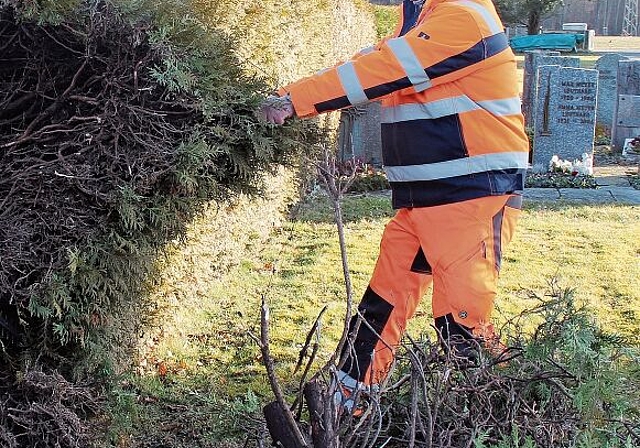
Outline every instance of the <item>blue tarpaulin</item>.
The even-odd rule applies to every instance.
[[[510,45],[514,51],[522,52],[528,50],[540,49],[566,51],[575,51],[584,40],[584,34],[560,33],[546,33],[544,34],[517,36],[510,39]]]

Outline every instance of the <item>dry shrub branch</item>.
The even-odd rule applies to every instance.
[[[93,388],[86,384],[71,384],[58,373],[47,374],[40,370],[32,370],[18,380],[12,381],[5,377],[0,390],[0,445],[9,448],[29,447],[40,448],[85,447],[89,445],[91,438],[87,419],[95,413],[100,405]]]

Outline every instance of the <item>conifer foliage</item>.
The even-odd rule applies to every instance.
[[[36,2],[0,0],[0,242],[0,358],[9,363],[34,358],[60,370],[73,365],[77,375],[104,364],[135,335],[136,318],[144,313],[143,292],[145,280],[153,270],[154,255],[167,241],[178,237],[205,201],[226,199],[237,193],[258,190],[261,176],[279,163],[287,163],[293,156],[293,131],[273,133],[273,129],[254,118],[255,106],[267,86],[243,74],[228,37],[206,30],[190,15],[185,2],[100,1]]]

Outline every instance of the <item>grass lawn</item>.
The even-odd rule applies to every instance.
[[[207,252],[207,219],[195,224],[188,247],[178,248],[171,256],[158,292],[166,305],[160,314],[159,327],[143,339],[137,371],[125,375],[112,396],[111,444],[122,447],[222,447],[243,446],[245,436],[257,426],[247,418],[272,397],[257,346],[248,334],[259,334],[260,299],[264,296],[271,308],[272,349],[284,387],[293,388],[300,377],[291,375],[300,349],[318,313],[326,305],[321,331],[319,363],[332,352],[343,325],[345,294],[332,209],[322,197],[301,205],[294,220],[274,229],[267,243],[253,242],[252,256],[241,260],[228,272],[210,273]],[[640,237],[640,208],[631,206],[528,203],[517,235],[505,254],[496,314],[496,323],[502,323],[532,304],[528,293],[546,294],[550,280],[557,278],[560,286],[577,289],[576,298],[591,307],[601,325],[640,344]],[[356,301],[365,289],[377,255],[379,239],[391,212],[388,196],[380,195],[348,196],[344,203],[349,260]],[[414,336],[431,331],[430,299],[425,298],[408,331]]]

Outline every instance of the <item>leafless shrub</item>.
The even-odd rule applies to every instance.
[[[302,444],[282,445],[295,448],[418,447],[440,448],[451,447],[531,447],[634,447],[640,445],[640,406],[637,399],[627,394],[639,380],[635,366],[640,358],[639,350],[620,337],[602,331],[595,323],[586,309],[575,306],[570,290],[555,290],[535,306],[513,319],[502,336],[513,344],[492,354],[478,346],[479,358],[473,361],[457,356],[455,350],[444,350],[442,341],[427,335],[416,341],[407,335],[397,355],[393,372],[379,389],[356,394],[357,417],[335,408],[332,398],[335,385],[330,367],[320,372],[304,386],[310,423],[302,422],[299,427],[308,432]],[[526,331],[519,324],[524,321],[537,322],[536,326]]]

